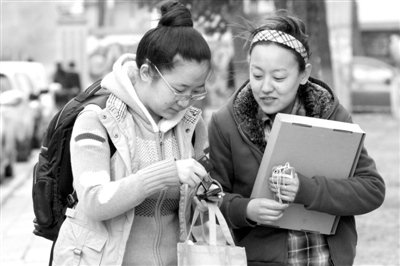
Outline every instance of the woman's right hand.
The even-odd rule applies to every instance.
[[[247,218],[257,223],[262,224],[271,224],[281,218],[283,214],[285,209],[290,205],[286,204],[283,204],[271,199],[261,198],[257,198],[250,200],[247,207],[246,214]]]
[[[207,174],[207,173],[204,167],[198,162],[195,159],[191,158],[190,159],[178,160],[176,162],[177,170],[179,179],[182,184],[188,184],[190,187],[195,188]]]

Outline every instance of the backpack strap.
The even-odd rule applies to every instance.
[[[111,139],[109,135],[107,133],[108,139],[108,140],[110,147],[110,157],[112,157],[116,151],[116,148]]]
[[[82,103],[87,99],[95,94],[102,89],[103,89],[101,86],[101,79],[100,79],[91,84],[89,87],[80,93],[75,97],[75,100]]]

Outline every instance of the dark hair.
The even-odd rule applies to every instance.
[[[284,32],[292,36],[302,43],[305,48],[307,52],[308,57],[310,57],[310,52],[308,40],[308,36],[306,33],[306,28],[304,22],[299,19],[299,18],[289,15],[286,10],[277,10],[274,15],[265,19],[265,23],[252,31],[250,37],[250,42],[257,33],[263,30],[275,30],[279,31]],[[291,51],[296,57],[301,71],[305,70],[305,64],[304,60],[300,54],[294,50],[287,46],[279,43],[273,43]],[[254,46],[249,49],[250,54]]]
[[[211,61],[211,54],[209,46],[201,34],[193,28],[193,23],[190,11],[181,3],[174,1],[168,1],[161,6],[161,17],[157,27],[148,31],[139,42],[136,55],[136,63],[139,68],[148,59],[161,70],[169,70],[174,67],[173,60],[176,55],[180,55],[185,60],[195,60],[198,62],[205,60]]]

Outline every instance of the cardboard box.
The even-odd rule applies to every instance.
[[[283,165],[287,162],[298,172],[307,177],[322,176],[329,178],[346,178],[353,175],[361,150],[366,133],[356,124],[278,113],[275,119],[256,179],[251,196],[253,198],[264,197],[274,199],[273,193],[269,188],[268,178],[272,176],[272,166]],[[336,229],[339,217],[325,213],[306,210],[302,204],[291,204],[285,212],[282,218],[273,225],[275,226],[288,229],[318,232],[324,234],[334,234]]]

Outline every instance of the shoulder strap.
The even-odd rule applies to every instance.
[[[71,117],[74,122],[76,114],[75,116],[74,114],[76,110],[79,113],[87,104],[94,103],[104,108],[109,94],[105,93],[105,94],[94,95],[102,89],[101,84],[101,80],[98,80],[89,86],[88,88],[81,92],[75,97],[68,102],[57,114],[55,120],[51,123],[53,130],[56,130],[59,126],[67,121],[68,124],[70,120],[66,117]]]
[[[107,133],[108,138],[108,142],[110,146],[110,157],[112,157],[116,151],[116,148],[111,139],[109,135]]]
[[[85,100],[92,96],[100,90],[102,89],[101,84],[101,80],[98,80],[93,83],[86,89],[80,93],[75,97],[76,101],[83,103]]]

